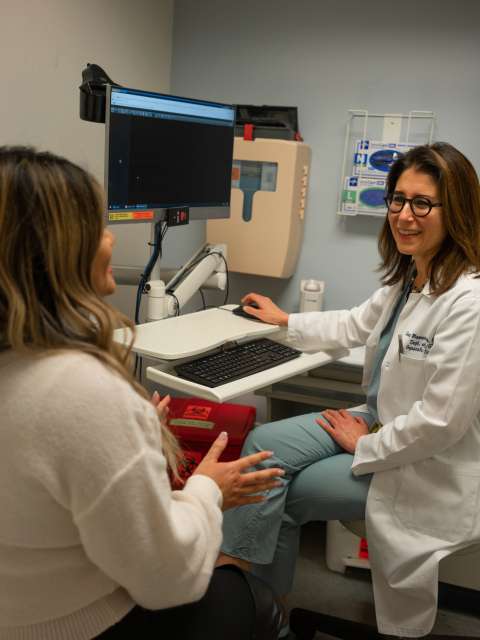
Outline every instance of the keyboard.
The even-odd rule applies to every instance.
[[[209,387],[216,387],[230,382],[273,367],[301,356],[301,352],[295,349],[265,338],[261,338],[225,349],[219,352],[199,358],[174,367],[178,376],[196,383]]]

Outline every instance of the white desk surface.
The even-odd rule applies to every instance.
[[[348,354],[344,357],[340,358],[339,361],[349,365],[355,366],[362,367],[364,366],[365,354],[365,347],[358,347],[350,350]]]
[[[133,351],[144,356],[166,360],[176,360],[201,354],[213,349],[227,342],[235,340],[252,339],[256,337],[277,333],[281,330],[278,326],[264,323],[234,315],[230,312],[236,305],[227,305],[221,308],[214,308],[153,322],[137,325]],[[120,329],[115,331],[114,337],[117,342],[127,342],[131,334]]]
[[[305,373],[309,370],[340,359],[349,364],[363,364],[363,353],[361,349],[326,352],[303,353],[300,357],[272,368],[214,388],[207,387],[178,377],[174,370],[174,366],[178,361],[207,352],[229,341],[240,341],[266,335],[283,343],[286,334],[285,330],[275,325],[271,325],[233,315],[230,310],[237,305],[227,305],[221,308],[216,308],[154,322],[137,325],[133,351],[140,355],[159,360],[159,365],[146,367],[147,378],[171,389],[187,394],[219,402],[223,402],[291,377]],[[115,333],[115,339],[119,342],[125,342],[130,338],[129,333],[118,329]]]

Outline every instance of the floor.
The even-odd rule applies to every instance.
[[[289,601],[290,608],[300,607],[369,624],[375,624],[373,597],[369,570],[348,568],[345,575],[330,571],[326,566],[324,557],[325,541],[325,523],[314,522],[303,527],[301,545],[294,588]],[[433,633],[438,634],[466,636],[480,638],[480,592],[441,585],[439,593],[440,608]],[[331,636],[318,632],[314,640],[331,640]]]

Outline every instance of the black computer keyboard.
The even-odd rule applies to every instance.
[[[195,360],[176,366],[175,370],[178,376],[209,387],[215,387],[273,367],[298,357],[301,353],[300,351],[265,338],[261,338],[226,349],[220,352],[201,357]]]

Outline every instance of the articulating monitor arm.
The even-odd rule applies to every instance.
[[[145,287],[148,294],[147,321],[158,320],[178,315],[180,311],[199,289],[203,287],[214,288],[225,290],[227,281],[226,264],[226,244],[211,245],[207,244],[189,260],[185,266],[165,285],[162,280],[150,280]]]

